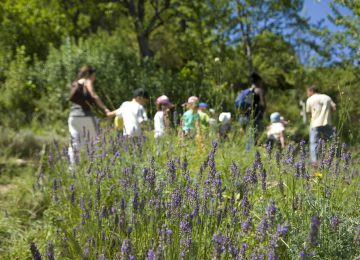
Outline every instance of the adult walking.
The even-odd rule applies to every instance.
[[[84,66],[79,71],[76,79],[72,82],[70,92],[70,98],[71,104],[68,122],[70,137],[69,156],[71,164],[74,164],[75,160],[80,150],[95,141],[96,133],[97,135],[95,120],[95,115],[93,110],[94,106],[98,107],[106,114],[110,112],[96,93],[93,86],[96,76],[96,68],[89,66]]]
[[[252,122],[253,126],[248,132],[249,135],[248,140],[246,147],[246,151],[248,151],[252,148],[254,140],[257,143],[258,134],[262,129],[262,123],[263,117],[266,107],[265,93],[263,85],[263,81],[261,77],[257,72],[253,72],[250,76],[251,87],[242,91],[238,96],[235,102],[235,106],[239,109],[240,113],[239,124],[240,122],[241,131],[245,133],[245,129],[249,126],[250,122]]]
[[[255,72],[250,75],[250,80],[251,84],[250,88],[244,90],[240,93],[235,102],[235,106],[239,109],[240,113],[239,124],[244,132],[252,119],[253,121],[253,128],[257,129],[261,128],[263,116],[264,112],[266,108],[265,92],[263,86],[263,81],[261,77],[258,73]]]
[[[331,125],[331,114],[336,111],[336,105],[329,96],[324,94],[320,94],[316,86],[309,86],[307,89],[307,94],[308,98],[306,102],[306,112],[311,113],[310,132],[310,158],[313,165],[317,165],[318,156],[317,152],[318,143],[320,138],[326,139],[330,139],[333,134],[333,128]]]

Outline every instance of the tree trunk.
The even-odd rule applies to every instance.
[[[153,51],[150,49],[149,44],[149,40],[147,35],[142,34],[138,34],[137,37],[139,48],[141,58],[149,57],[153,57],[154,55]]]

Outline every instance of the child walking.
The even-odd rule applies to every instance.
[[[142,135],[142,131],[141,124],[147,120],[147,116],[144,107],[149,101],[149,94],[147,90],[141,88],[134,90],[132,100],[123,102],[120,107],[116,110],[106,113],[107,117],[112,117],[116,116],[123,119],[123,135],[129,137],[139,137]]]
[[[161,95],[163,96],[158,97],[156,101],[157,111],[154,117],[154,136],[157,140],[163,136],[165,135],[166,131],[169,127],[170,125],[169,114],[170,110],[173,106],[170,101],[169,98],[165,95]]]
[[[186,105],[188,109],[183,115],[182,117],[181,124],[182,136],[184,136],[192,138],[198,133],[200,133],[200,117],[198,111],[198,103],[199,99],[195,96],[190,96]]]
[[[284,135],[285,130],[285,126],[284,124],[285,120],[282,121],[281,118],[282,118],[279,112],[275,112],[270,115],[270,119],[271,123],[267,130],[267,139],[266,143],[272,147],[276,144],[283,148],[285,147],[285,133]]]

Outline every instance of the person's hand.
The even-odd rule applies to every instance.
[[[116,115],[114,110],[113,112],[112,110],[112,112],[107,109],[107,110],[104,111],[106,116],[106,117],[110,118],[115,116]]]

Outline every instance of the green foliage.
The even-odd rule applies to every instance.
[[[34,104],[34,100],[37,96],[38,90],[31,77],[31,72],[28,64],[30,59],[25,55],[25,47],[23,46],[18,48],[15,57],[9,64],[8,70],[5,72],[6,82],[0,86],[2,93],[0,101],[0,110],[3,115],[9,114],[3,117],[2,124],[18,129],[23,124],[30,121],[35,108]]]
[[[307,134],[300,120],[298,102],[305,99],[304,90],[306,85],[315,83],[324,88],[324,92],[340,103],[340,110],[335,120],[343,136],[358,140],[358,127],[352,124],[359,112],[357,100],[353,98],[345,102],[340,93],[357,93],[358,71],[354,65],[357,60],[327,68],[312,68],[300,63],[296,53],[300,47],[299,32],[306,32],[312,28],[299,14],[304,1],[283,1],[271,3],[264,1],[215,1],[197,2],[181,1],[175,2],[127,1],[89,1],[84,9],[80,1],[62,2],[37,0],[14,2],[9,0],[1,2],[0,28],[0,88],[3,94],[0,99],[1,124],[17,129],[27,125],[36,129],[55,128],[58,133],[66,133],[66,119],[69,105],[68,98],[69,85],[81,65],[90,64],[97,68],[96,90],[108,106],[115,109],[124,101],[129,99],[134,88],[142,86],[149,89],[154,100],[157,95],[167,94],[180,110],[180,105],[191,95],[197,95],[219,111],[225,106],[227,110],[232,110],[235,97],[238,91],[247,87],[249,70],[256,70],[263,76],[267,92],[268,108],[265,117],[277,110],[283,114],[292,122],[296,133],[301,133],[296,139]],[[334,11],[333,22],[344,25],[347,30],[336,35],[339,44],[347,45],[352,33],[355,43],[354,21]],[[142,54],[139,38],[142,34],[147,47],[155,56]],[[357,6],[348,2],[340,3],[353,10],[356,20],[358,16]],[[152,101],[148,110],[151,116],[155,109]],[[333,38],[327,38],[325,42],[335,42]],[[352,54],[356,51],[351,44]],[[318,37],[324,37],[322,32]]]

